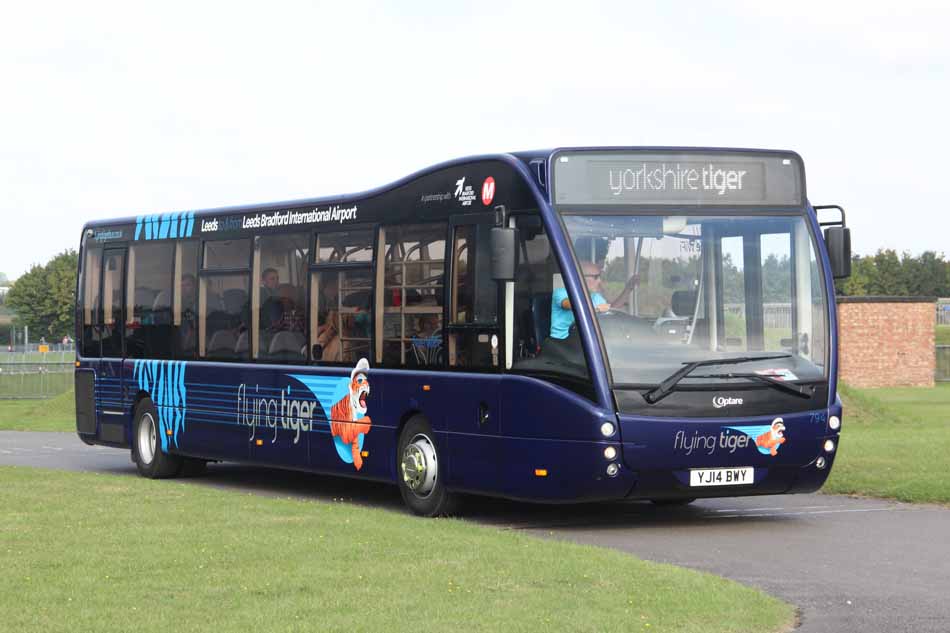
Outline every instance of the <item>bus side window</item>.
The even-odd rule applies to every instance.
[[[123,354],[122,332],[123,328],[123,281],[125,270],[125,257],[123,253],[107,251],[104,258],[104,266],[102,278],[102,300],[103,310],[102,333],[102,357],[107,358],[121,358]]]
[[[82,301],[82,339],[80,343],[81,354],[85,357],[99,357],[101,353],[101,321],[100,288],[102,249],[98,247],[86,247],[83,266]]]
[[[437,223],[384,227],[380,240],[384,242],[383,297],[382,301],[383,325],[382,361],[385,366],[428,367],[441,367],[444,363],[443,338],[443,311],[445,259],[447,223]]]
[[[308,265],[309,234],[262,236],[256,242],[254,264],[254,275],[259,280],[257,291],[253,298],[253,313],[256,318],[257,345],[252,356],[271,362],[283,362],[302,363],[306,358],[306,269]]]
[[[155,243],[134,243],[129,250],[128,278],[127,284],[126,357],[131,358],[168,359],[174,357],[171,341],[173,284],[174,243],[167,241]]]
[[[460,224],[454,228],[452,255],[452,273],[449,333],[447,339],[449,367],[490,368],[499,366],[498,331],[498,286],[491,276],[490,230],[492,223]]]
[[[540,218],[536,213],[514,215],[519,237],[519,255],[514,286],[513,349],[511,369],[516,372],[529,374],[536,372],[545,378],[592,399],[586,359],[578,337],[572,333],[564,341],[551,339],[552,297],[555,289],[563,286],[561,272]]]
[[[250,265],[251,245],[248,239],[208,242],[204,243],[204,255],[199,287],[199,355],[210,360],[248,360],[250,356],[250,347],[247,343],[250,331]]]
[[[173,289],[173,322],[172,335],[176,358],[190,360],[195,358],[197,345],[198,319],[198,261],[199,243],[196,241],[180,242],[176,245],[175,260],[175,279]]]
[[[310,357],[313,362],[354,364],[362,358],[373,359],[374,321],[374,303],[372,258],[374,239],[373,229],[352,229],[317,234],[311,281],[310,318]]]

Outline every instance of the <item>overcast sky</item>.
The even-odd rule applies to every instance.
[[[83,222],[93,219],[345,193],[379,186],[430,164],[465,155],[571,145],[702,145],[792,149],[804,156],[810,201],[845,205],[855,250],[864,255],[881,247],[950,253],[945,152],[950,145],[950,3],[907,0],[877,4],[822,2],[584,2],[557,10],[554,2],[508,3],[393,2],[370,6],[355,2],[181,3],[165,1],[144,9],[131,2],[5,3],[0,33],[0,271],[15,276],[67,248],[77,248]]]

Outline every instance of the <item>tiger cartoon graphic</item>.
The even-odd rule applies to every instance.
[[[367,413],[367,398],[370,392],[370,384],[368,378],[369,364],[366,358],[361,358],[351,372],[347,394],[332,406],[330,413],[331,432],[333,437],[345,446],[349,446],[352,454],[352,462],[356,470],[361,470],[363,463],[361,448],[363,436],[370,431],[371,420]]]
[[[778,447],[786,441],[784,435],[785,427],[782,418],[776,418],[772,423],[770,429],[755,438],[755,445],[763,449],[767,449],[771,456],[777,456]]]

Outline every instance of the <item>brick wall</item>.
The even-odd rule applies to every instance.
[[[928,297],[838,297],[839,347],[839,367],[840,379],[850,385],[860,387],[915,386],[930,387],[934,385],[935,361],[935,299]]]

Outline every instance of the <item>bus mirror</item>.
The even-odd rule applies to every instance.
[[[515,270],[517,263],[517,230],[513,228],[492,227],[490,241],[491,249],[491,264],[492,278],[496,281],[513,281],[515,277]]]
[[[836,279],[840,279],[849,277],[851,273],[851,250],[850,229],[845,227],[830,227],[825,230],[824,235],[833,277]]]

